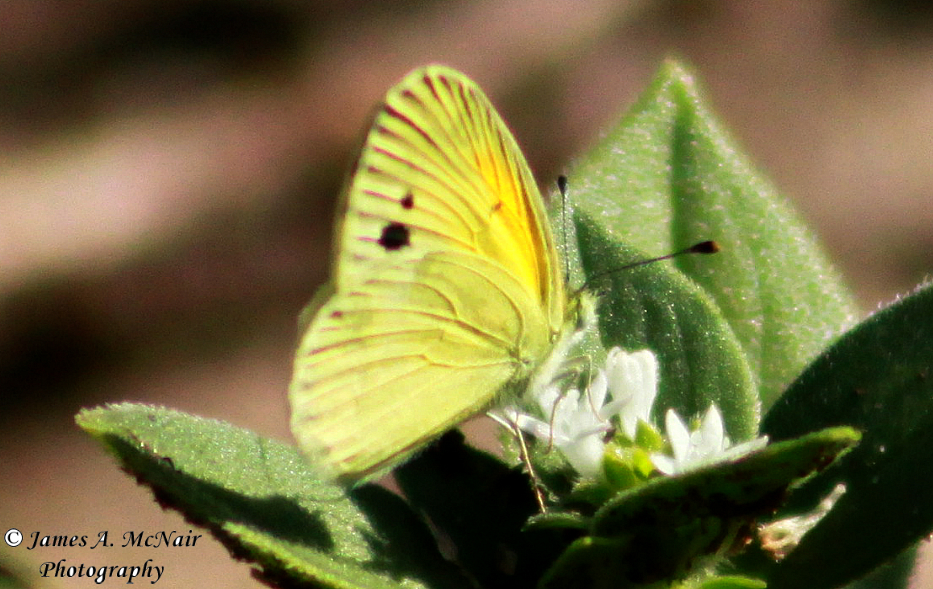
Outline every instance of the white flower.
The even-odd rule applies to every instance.
[[[761,437],[733,446],[725,434],[722,416],[717,406],[713,403],[706,412],[697,430],[690,432],[675,410],[669,409],[665,416],[665,426],[667,437],[674,455],[652,454],[651,459],[653,464],[661,472],[667,475],[680,474],[712,464],[732,460],[765,446],[768,441],[768,437]]]
[[[601,416],[599,411],[594,409],[603,406],[607,389],[605,374],[600,370],[583,395],[575,388],[563,393],[557,385],[546,386],[535,399],[541,411],[550,421],[545,421],[510,408],[505,409],[505,420],[512,423],[541,440],[547,440],[560,450],[574,469],[584,477],[595,477],[599,475],[604,446],[603,438],[609,427],[608,421]],[[504,421],[493,414],[498,421]]]
[[[588,478],[602,477],[602,462],[606,450],[607,434],[617,422],[622,432],[634,444],[640,421],[652,429],[651,414],[658,390],[658,361],[650,349],[629,353],[617,347],[608,352],[605,370],[598,371],[583,393],[574,387],[564,393],[559,384],[554,382],[533,389],[533,400],[538,406],[537,416],[527,415],[512,405],[490,415],[507,427],[515,427],[555,446],[581,476]],[[716,405],[711,405],[695,431],[691,432],[674,409],[669,409],[665,416],[666,436],[674,456],[652,453],[651,460],[657,470],[666,475],[681,474],[710,464],[732,460],[767,445],[766,436],[733,446],[725,433],[722,416]]]
[[[491,416],[507,426],[512,424],[542,440],[547,440],[560,450],[574,469],[583,477],[594,478],[601,476],[601,466],[606,444],[605,435],[612,427],[612,418],[617,416],[625,433],[634,440],[638,420],[650,423],[650,412],[657,393],[657,361],[650,349],[628,354],[619,348],[613,348],[608,354],[605,372],[599,369],[583,394],[575,388],[563,393],[558,385],[553,383],[539,389],[534,399],[544,419],[525,414],[511,406]],[[612,400],[607,402],[607,392]]]
[[[609,351],[606,363],[606,370],[609,390],[613,401],[602,408],[607,417],[617,413],[619,417],[623,432],[634,441],[638,420],[651,424],[650,414],[657,395],[658,365],[656,358],[650,350],[627,353],[616,346]]]

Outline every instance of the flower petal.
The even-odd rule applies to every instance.
[[[677,413],[672,409],[668,409],[665,416],[665,428],[674,456],[674,460],[679,463],[683,462],[687,458],[690,447],[690,432]]]

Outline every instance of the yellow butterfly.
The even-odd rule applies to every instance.
[[[474,82],[453,69],[433,64],[410,73],[386,95],[345,188],[339,213],[331,280],[309,305],[310,322],[298,346],[289,394],[292,411],[291,428],[300,446],[329,475],[351,483],[379,474],[448,429],[492,404],[500,394],[522,394],[533,378],[550,379],[578,328],[579,305],[568,302],[558,256],[541,196],[519,146],[487,98]]]

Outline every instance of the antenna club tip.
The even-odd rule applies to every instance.
[[[566,193],[567,189],[568,183],[567,177],[563,175],[559,175],[557,179],[557,185],[559,190],[562,194]]]
[[[721,248],[717,242],[712,240],[701,242],[690,247],[688,251],[692,253],[705,254],[713,254],[719,252]]]

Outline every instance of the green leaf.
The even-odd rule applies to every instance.
[[[925,499],[933,485],[933,357],[933,288],[928,286],[872,316],[843,337],[805,371],[767,415],[762,430],[779,440],[833,424],[849,424],[864,431],[864,442],[833,470],[801,490],[800,499],[812,504],[838,482],[845,482],[847,491],[833,510],[806,536],[796,550],[770,574],[769,589],[806,586],[812,589],[835,587],[859,577],[901,553],[933,530],[933,503]]]
[[[744,577],[732,576],[714,577],[696,585],[696,589],[766,589],[766,584],[762,581],[756,579],[752,579]]]
[[[655,419],[659,422],[667,408],[673,407],[686,417],[700,414],[714,402],[720,407],[728,433],[733,440],[739,441],[755,437],[758,426],[758,400],[752,376],[741,348],[732,331],[708,296],[687,278],[664,262],[634,268],[618,270],[627,264],[647,258],[643,253],[634,251],[607,235],[601,226],[585,213],[577,212],[575,216],[581,263],[585,273],[593,282],[591,287],[600,294],[598,313],[604,347],[620,346],[627,350],[651,349],[657,355],[660,367],[658,399],[655,403]]]
[[[458,564],[479,587],[533,587],[536,581],[572,540],[580,535],[580,529],[544,526],[531,530],[524,528],[528,518],[538,512],[529,477],[519,468],[510,468],[496,457],[465,445],[463,435],[452,430],[413,459],[395,470],[395,478],[414,509],[429,520],[436,535],[441,537]]]
[[[917,564],[917,544],[910,547],[899,555],[895,559],[876,569],[864,577],[850,584],[846,585],[846,589],[908,589]]]
[[[624,540],[585,536],[573,542],[541,580],[538,589],[586,589],[618,587],[639,587],[627,580],[640,575],[639,563],[633,563],[620,555],[624,555],[633,547]]]
[[[621,537],[640,533],[639,525],[632,525],[650,511],[654,515],[645,521],[655,522],[665,535],[683,525],[692,526],[697,519],[710,516],[722,519],[755,517],[768,511],[769,504],[782,502],[788,488],[827,466],[858,443],[861,435],[850,427],[837,427],[806,435],[800,438],[772,444],[733,461],[714,464],[681,475],[658,477],[639,487],[622,493],[602,507],[593,518],[592,534],[601,537]]]
[[[771,513],[784,499],[790,488],[828,465],[858,442],[860,435],[849,427],[832,428],[793,440],[774,444],[730,462],[715,464],[678,476],[656,478],[641,486],[621,493],[602,507],[592,519],[589,535],[574,542],[547,573],[541,585],[545,587],[608,587],[610,579],[621,587],[624,580],[633,586],[686,577],[707,558],[744,545],[751,526],[758,517]]]
[[[707,239],[715,239],[724,251],[713,257],[683,256],[674,262],[681,271],[701,285],[717,304],[734,331],[757,378],[764,407],[768,408],[797,374],[855,317],[857,312],[852,299],[813,236],[772,186],[755,171],[701,100],[691,73],[675,61],[668,61],[630,113],[571,169],[571,193],[580,208],[598,221],[616,239],[652,255],[666,254]]]
[[[0,589],[41,589],[34,579],[36,576],[35,572],[37,565],[28,565],[24,562],[17,559],[13,559],[8,555],[3,555],[0,559]]]
[[[259,576],[272,583],[338,588],[467,587],[460,573],[440,556],[427,528],[398,497],[378,487],[366,486],[347,495],[342,488],[318,479],[295,448],[262,437],[231,425],[161,408],[126,403],[79,412],[76,422],[115,454],[121,465],[151,489],[162,506],[180,510],[189,520],[208,528],[234,555],[254,562]]]

